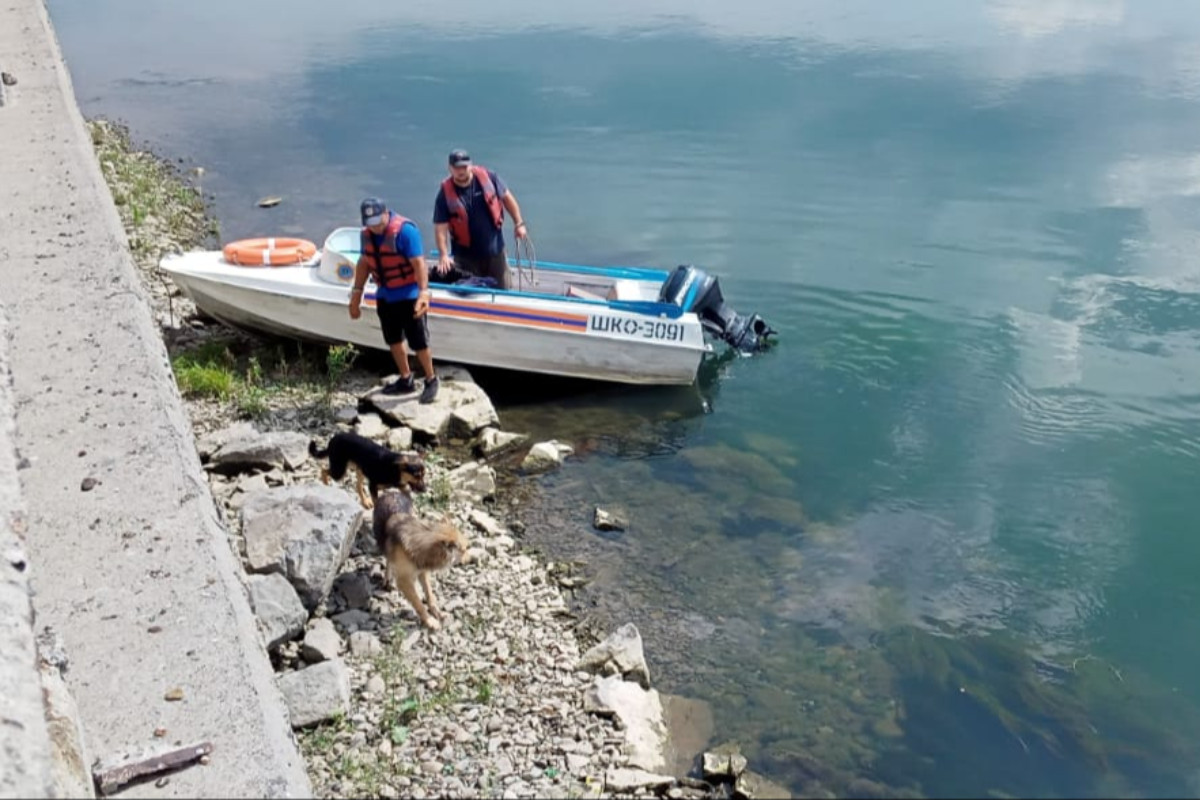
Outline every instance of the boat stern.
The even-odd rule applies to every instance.
[[[664,282],[660,295],[660,301],[676,304],[686,312],[695,313],[706,331],[721,339],[740,352],[753,354],[769,347],[769,338],[776,333],[759,314],[741,315],[725,303],[717,278],[691,265],[679,265]]]

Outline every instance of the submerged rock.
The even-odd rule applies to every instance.
[[[480,433],[477,445],[477,451],[480,456],[487,458],[491,458],[521,445],[528,440],[528,436],[524,434],[503,431],[495,427],[486,427]]]
[[[554,440],[535,443],[522,462],[521,469],[528,474],[534,474],[548,471],[556,468],[561,465],[565,457],[570,455],[575,451],[572,447]]]
[[[597,529],[603,531],[625,531],[629,522],[620,514],[608,511],[597,506],[594,510],[593,526]]]

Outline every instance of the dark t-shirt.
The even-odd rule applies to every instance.
[[[455,241],[451,232],[451,252],[482,258],[498,254],[504,251],[505,244],[502,229],[496,227],[487,208],[482,187],[476,178],[465,188],[455,186],[455,190],[466,208],[471,241],[470,246],[465,248]],[[442,189],[440,186],[435,202],[434,221],[435,225],[450,222],[450,212]],[[488,169],[488,174],[494,186],[498,199],[502,199],[507,192],[507,187],[494,171]]]

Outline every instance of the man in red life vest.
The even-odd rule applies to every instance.
[[[514,221],[514,234],[519,238],[526,236],[526,229],[516,197],[494,171],[473,163],[467,151],[455,149],[449,156],[450,176],[443,181],[435,201],[434,220],[439,259],[435,269],[438,279],[450,282],[464,276],[491,277],[500,288],[511,289],[511,276],[507,261],[502,226],[506,209]]]
[[[360,304],[368,277],[374,277],[376,309],[385,341],[389,346],[400,377],[382,389],[385,394],[403,394],[415,391],[414,378],[409,364],[405,341],[414,349],[424,374],[424,383],[420,403],[431,403],[438,393],[438,380],[433,367],[426,316],[430,301],[427,272],[419,229],[413,222],[390,210],[378,198],[366,198],[361,205],[362,229],[361,254],[357,263],[349,303],[350,318],[358,320],[361,314]]]

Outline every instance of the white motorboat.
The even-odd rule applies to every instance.
[[[634,384],[692,384],[714,338],[747,353],[762,348],[774,332],[758,315],[740,316],[725,306],[717,280],[694,266],[681,266],[672,271],[637,267],[598,267],[512,259],[513,289],[505,290],[478,285],[430,283],[429,330],[435,359],[465,364]],[[203,312],[228,324],[258,331],[309,340],[386,350],[374,306],[374,284],[369,282],[364,293],[364,313],[355,321],[348,314],[349,291],[360,248],[360,228],[346,227],[335,229],[311,258],[289,266],[243,266],[227,260],[223,251],[197,251],[166,256],[160,265]]]

